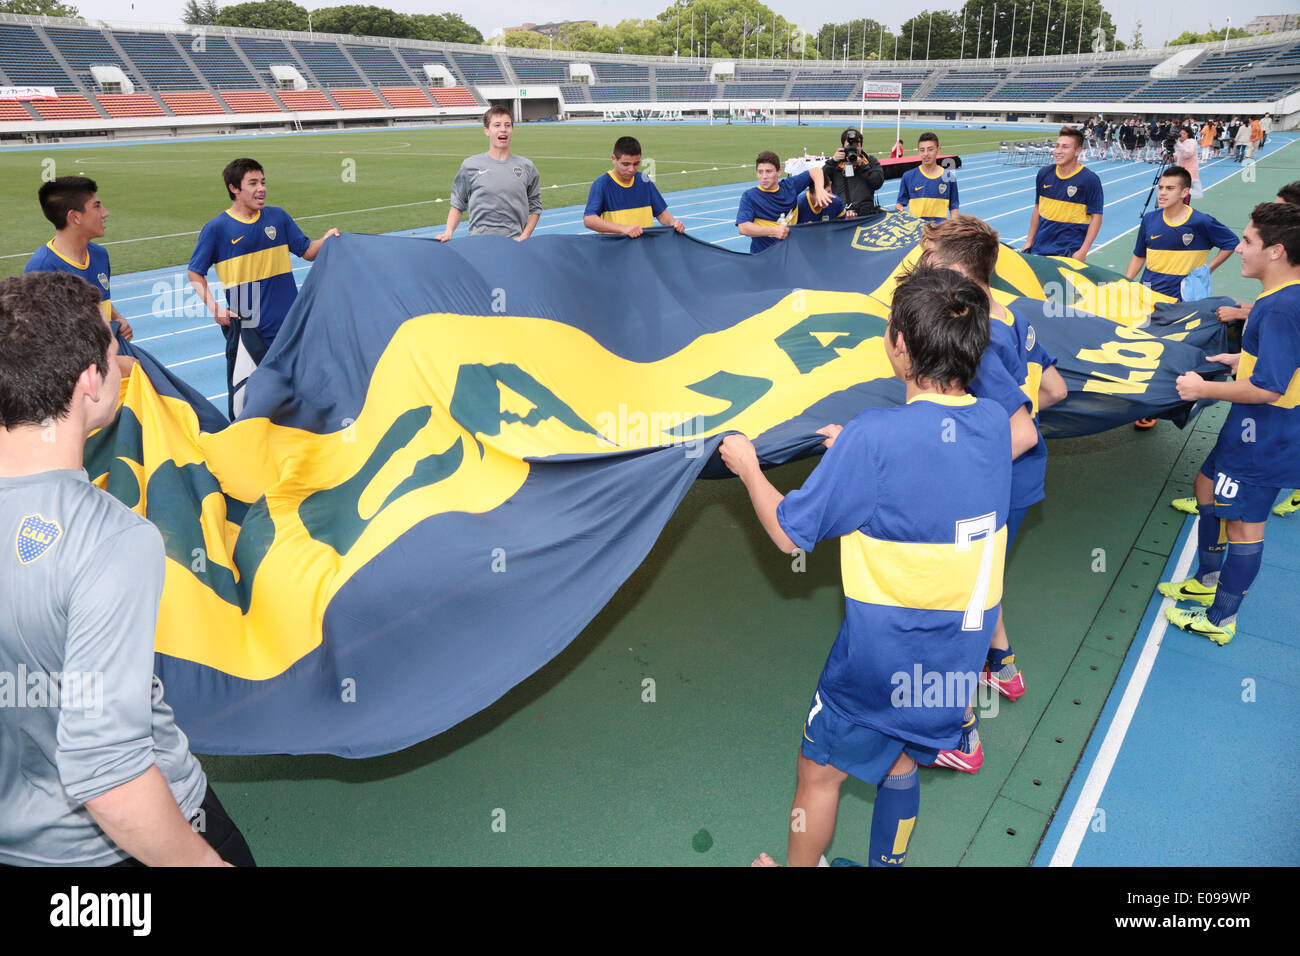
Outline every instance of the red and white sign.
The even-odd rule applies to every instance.
[[[53,87],[0,87],[0,100],[34,100],[57,99],[58,95]]]

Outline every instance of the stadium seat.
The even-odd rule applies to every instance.
[[[165,111],[151,95],[146,93],[120,94],[109,94],[101,93],[96,97],[100,105],[112,118],[166,116]]]
[[[160,94],[163,101],[172,112],[177,115],[223,114],[227,112],[209,92],[165,92]]]

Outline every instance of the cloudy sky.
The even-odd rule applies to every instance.
[[[669,0],[498,0],[494,4],[474,5],[462,0],[367,0],[399,11],[424,13],[451,9],[459,13],[488,36],[502,27],[530,21],[594,19],[603,25],[629,18],[651,18],[667,6]],[[1157,46],[1186,29],[1204,31],[1212,24],[1221,30],[1225,24],[1225,12],[1230,9],[1234,25],[1244,25],[1253,16],[1296,11],[1296,0],[1238,0],[1230,7],[1222,0],[1145,0],[1140,5],[1129,0],[1109,0],[1103,3],[1116,23],[1120,40],[1129,41],[1140,18],[1145,46]],[[88,18],[169,23],[178,22],[185,0],[70,0]],[[835,0],[776,0],[767,6],[809,31],[826,22],[839,22],[864,15],[865,5],[846,5]],[[956,9],[958,0],[948,4],[918,0],[896,0],[890,6],[894,16],[885,18],[886,25],[896,29],[904,20],[925,9]],[[309,9],[337,5],[326,0],[297,0]],[[865,14],[880,19],[879,7]]]

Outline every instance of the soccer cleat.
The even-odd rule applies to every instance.
[[[1156,423],[1156,418],[1143,418],[1138,420],[1134,424],[1134,428],[1138,430],[1147,430],[1152,429]]]
[[[997,690],[999,694],[1011,701],[1019,699],[1026,691],[1023,673],[1014,663],[1014,655],[1010,655],[1004,661],[1003,667],[995,674],[986,667],[982,672],[980,678],[980,684]]]
[[[1286,500],[1277,504],[1272,510],[1275,515],[1282,516],[1288,515],[1300,509],[1300,489],[1292,491],[1290,497]]]
[[[1184,601],[1195,602],[1207,607],[1212,604],[1217,590],[1217,585],[1211,586],[1203,585],[1196,577],[1179,582],[1158,583],[1157,592],[1163,596],[1172,598],[1178,601]]]
[[[1199,515],[1198,503],[1194,497],[1171,499],[1170,504],[1174,509],[1188,514],[1195,515]]]
[[[1165,612],[1167,619],[1175,626],[1189,633],[1205,637],[1221,646],[1231,641],[1235,635],[1235,624],[1216,625],[1209,621],[1205,611],[1200,609],[1194,610],[1184,610],[1176,608],[1168,608]]]
[[[972,714],[969,722],[963,725],[960,741],[956,750],[940,750],[934,763],[923,765],[929,767],[943,767],[975,774],[982,766],[985,758],[978,733],[978,716]]]

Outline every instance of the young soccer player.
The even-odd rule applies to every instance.
[[[1207,399],[1233,402],[1215,446],[1195,479],[1199,515],[1197,572],[1191,579],[1158,585],[1161,595],[1204,605],[1201,609],[1168,608],[1165,615],[1175,626],[1223,645],[1234,637],[1239,606],[1261,567],[1265,521],[1280,489],[1300,486],[1300,301],[1300,208],[1280,202],[1256,205],[1237,251],[1242,259],[1242,276],[1258,279],[1264,290],[1255,302],[1244,331],[1241,352],[1210,357],[1236,370],[1235,382],[1207,382],[1194,372],[1185,373],[1176,380],[1180,397],[1189,401]],[[1220,535],[1220,519],[1226,524],[1226,554]]]
[[[223,169],[223,182],[232,206],[203,226],[188,267],[189,281],[225,333],[229,413],[232,420],[242,411],[246,381],[263,359],[299,292],[292,274],[290,252],[311,263],[316,258],[325,240],[341,233],[331,227],[320,240],[310,240],[282,208],[266,205],[267,183],[263,168],[254,159],[238,158]],[[209,290],[206,274],[213,265],[225,292],[226,307],[221,306]]]
[[[1068,387],[1056,367],[1056,359],[1046,352],[1026,318],[995,301],[990,290],[1000,247],[996,230],[981,220],[965,215],[926,225],[923,231],[921,263],[952,269],[974,282],[986,296],[991,328],[989,351],[1011,376],[1030,408],[1011,418],[1013,467],[1007,545],[1009,553],[1028,509],[1044,499],[1047,449],[1038,426],[1038,412],[1065,398]],[[1001,609],[980,681],[1011,701],[1025,693],[1025,683],[1007,634],[1004,613]],[[978,719],[971,710],[964,716],[962,741],[956,749],[940,753],[937,765],[973,773],[982,767],[983,753],[977,730]],[[978,375],[970,390],[979,397],[993,397],[982,392]],[[1028,423],[1029,442],[1019,439],[1019,429]]]
[[[19,694],[41,689],[41,706],[0,708],[0,865],[108,866],[130,861],[151,865],[253,865],[253,858],[241,833],[226,815],[178,725],[153,672],[154,636],[164,578],[165,548],[157,527],[90,482],[83,461],[86,436],[114,421],[119,401],[118,342],[100,321],[101,298],[89,284],[73,276],[41,272],[0,281],[0,495],[0,609],[0,670],[19,676]],[[203,819],[202,836],[190,824]]]
[[[615,142],[612,156],[613,168],[592,183],[584,215],[584,226],[596,232],[622,235],[632,238],[639,237],[645,228],[651,228],[656,221],[681,233],[685,231],[685,224],[672,215],[656,186],[649,178],[639,172],[642,157],[641,144],[632,136],[623,136]]]
[[[500,105],[494,105],[484,112],[482,122],[489,146],[487,151],[467,158],[460,166],[452,185],[448,218],[443,232],[436,237],[440,241],[450,241],[465,211],[469,210],[469,235],[501,235],[524,241],[531,237],[538,223],[542,209],[539,171],[529,159],[511,152],[513,121],[510,110]]]
[[[118,322],[118,333],[129,342],[133,335],[132,327],[110,302],[111,271],[109,255],[105,249],[91,240],[104,236],[109,215],[97,194],[97,184],[89,178],[80,176],[64,176],[45,182],[38,191],[38,200],[43,214],[56,229],[56,235],[43,246],[36,250],[27,262],[24,272],[49,271],[65,271],[77,275],[99,290],[101,297],[101,310],[107,323]]]
[[[1061,127],[1054,151],[1055,166],[1041,168],[1036,176],[1035,199],[1026,241],[1021,251],[1042,255],[1068,256],[1079,261],[1084,261],[1101,227],[1104,204],[1103,187],[1097,175],[1080,163],[1079,158],[1083,148],[1083,134],[1073,127]]]
[[[810,550],[820,541],[839,537],[846,615],[817,686],[803,733],[788,852],[790,865],[816,866],[833,837],[840,786],[849,774],[878,787],[870,836],[870,865],[901,866],[918,815],[920,792],[916,762],[932,762],[941,748],[956,746],[960,719],[974,691],[1001,600],[1010,479],[1010,435],[1003,409],[966,391],[989,341],[985,297],[973,283],[952,271],[920,267],[898,283],[883,344],[895,374],[906,383],[906,405],[865,410],[840,430],[826,428],[828,451],[802,487],[783,497],[763,475],[753,445],[742,435],[729,435],[721,446],[723,461],[743,480],[761,524],[781,551]],[[941,681],[949,691],[940,702],[903,687],[917,672]],[[754,865],[775,865],[765,853]]]
[[[846,209],[844,202],[837,196],[832,193],[830,203],[824,206],[818,205],[815,196],[814,188],[810,187],[800,195],[797,204],[797,223],[802,224],[813,222],[826,222],[841,218],[855,218],[856,214],[852,209]]]
[[[1126,272],[1126,278],[1133,281],[1141,271],[1143,284],[1178,301],[1182,300],[1181,284],[1188,274],[1206,263],[1211,249],[1220,250],[1209,266],[1211,273],[1229,259],[1239,244],[1237,236],[1214,217],[1194,209],[1187,204],[1191,187],[1191,175],[1182,167],[1170,167],[1160,175],[1157,194],[1158,209],[1146,214],[1138,231],[1133,254]]]
[[[738,206],[736,223],[739,234],[751,237],[750,253],[756,253],[789,236],[789,226],[797,222],[797,204],[799,195],[811,185],[814,189],[814,199],[819,207],[829,205],[832,196],[826,187],[822,167],[813,167],[802,173],[781,179],[781,160],[773,151],[763,151],[756,156],[755,169],[758,184],[743,193]]]
[[[907,212],[914,217],[931,222],[940,221],[958,215],[959,199],[956,179],[952,171],[941,168],[937,162],[940,149],[938,137],[934,132],[923,132],[918,139],[918,153],[922,161],[919,167],[909,170],[901,177],[896,206],[898,212]]]
[[[1238,302],[1235,306],[1223,306],[1216,310],[1218,320],[1225,323],[1237,321],[1243,321],[1249,317],[1251,310],[1251,304]],[[1300,510],[1300,489],[1292,489],[1291,493],[1283,498],[1273,509],[1273,513],[1279,516],[1286,516]],[[1281,187],[1274,201],[1300,207],[1300,180]],[[1192,497],[1171,500],[1171,506],[1178,510],[1194,515],[1199,513],[1197,499]]]

